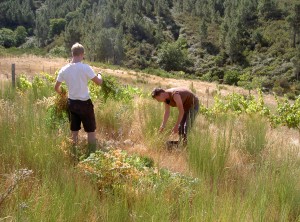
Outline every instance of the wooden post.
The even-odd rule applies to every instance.
[[[15,64],[12,64],[12,87],[15,88]]]

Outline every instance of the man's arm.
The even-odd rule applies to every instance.
[[[61,86],[62,82],[56,81],[55,87],[54,87],[56,92],[59,94],[62,93]]]
[[[91,79],[92,81],[98,85],[101,85],[103,81],[101,76],[99,72],[98,75]]]
[[[184,115],[184,110],[182,102],[182,100],[179,94],[175,94],[173,97],[175,102],[176,102],[177,107],[179,111],[178,118],[176,123],[174,127],[173,128],[172,132],[174,133],[178,133],[178,128],[181,121]]]
[[[167,104],[165,104],[165,110],[162,125],[161,123],[160,130],[158,131],[162,132],[163,131],[165,127],[170,114],[170,106]]]

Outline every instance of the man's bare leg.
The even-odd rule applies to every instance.
[[[79,131],[71,131],[72,143],[71,150],[71,154],[76,161],[77,157],[77,152],[76,148],[77,150],[78,141],[78,137]]]
[[[73,145],[77,145],[78,143],[78,137],[79,131],[71,131],[71,133]]]
[[[96,133],[94,132],[89,132],[87,133],[88,139],[88,155],[95,152],[96,150]]]

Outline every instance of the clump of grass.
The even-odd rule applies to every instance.
[[[12,87],[11,88],[11,83],[7,81],[4,81],[0,80],[0,86],[1,84],[0,93],[0,98],[6,100],[14,101],[16,97],[16,89]]]
[[[138,119],[140,123],[141,131],[143,140],[146,145],[150,148],[157,150],[164,148],[169,135],[171,134],[172,124],[175,124],[176,113],[176,109],[171,109],[170,115],[166,129],[162,132],[158,132],[163,118],[164,113],[164,109],[163,104],[157,102],[153,100],[148,100],[144,99],[143,102],[138,104]]]
[[[109,100],[105,103],[100,103],[97,107],[96,112],[96,116],[97,130],[102,135],[108,138],[121,139],[126,138],[130,134],[134,117],[133,112],[134,112],[134,108],[132,103],[125,103],[122,101],[117,101]]]
[[[267,139],[266,135],[267,131],[267,124],[261,117],[255,116],[250,116],[252,117],[248,117],[243,120],[244,125],[244,129],[242,133],[242,144],[241,148],[252,157],[256,159],[260,156],[262,152],[265,148],[267,143]]]
[[[214,180],[221,178],[225,171],[226,163],[228,159],[231,146],[232,132],[232,128],[229,124],[223,129],[216,131],[214,136],[208,125],[196,122],[188,137],[188,156],[190,166],[192,170],[196,172],[197,175],[206,178],[210,178]],[[206,128],[202,127],[206,125]]]

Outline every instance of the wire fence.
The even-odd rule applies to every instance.
[[[21,75],[26,75],[29,79],[33,79],[35,76],[39,76],[43,74],[41,73],[46,73],[51,75],[55,75],[55,74],[59,69],[58,67],[54,66],[47,66],[40,64],[31,65],[29,64],[22,64],[18,65],[18,63],[16,63],[0,62],[0,80],[5,80],[12,81],[12,83],[13,87],[15,83],[15,79],[19,77]]]

